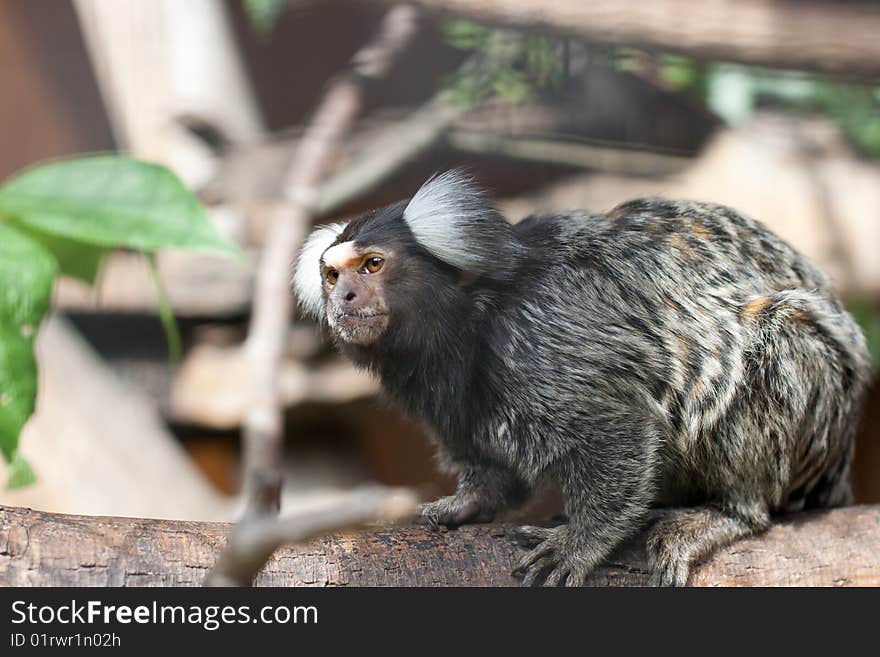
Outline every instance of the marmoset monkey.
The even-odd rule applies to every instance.
[[[691,566],[716,548],[767,528],[773,513],[846,504],[851,498],[848,474],[861,397],[869,378],[867,350],[859,328],[837,299],[826,275],[764,226],[721,205],[647,198],[625,203],[604,216],[577,212],[532,216],[514,225],[505,220],[467,176],[454,170],[427,181],[412,198],[312,233],[299,256],[294,282],[303,309],[329,327],[341,352],[377,376],[389,394],[432,429],[446,461],[460,470],[456,493],[422,506],[425,520],[450,526],[487,520],[523,502],[538,483],[555,480],[562,492],[567,523],[552,528],[524,527],[521,533],[535,546],[518,565],[524,584],[577,585],[623,540],[645,528],[654,507],[669,507],[649,531],[648,548],[655,584],[686,585]]]

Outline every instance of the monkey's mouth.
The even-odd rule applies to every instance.
[[[382,335],[386,329],[389,321],[387,313],[375,311],[359,311],[355,312],[341,312],[334,315],[330,323],[333,330],[340,339],[346,342],[364,345],[372,343]]]
[[[343,312],[337,313],[337,317],[350,317],[358,319],[369,319],[377,317],[383,317],[387,315],[387,313],[375,311],[360,311],[356,312]]]

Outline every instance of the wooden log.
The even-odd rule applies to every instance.
[[[200,586],[226,541],[229,524],[51,514],[14,507],[0,507],[0,584],[18,586]],[[454,531],[433,531],[421,526],[378,528],[336,534],[304,545],[286,547],[274,554],[255,580],[257,586],[512,586],[518,583],[509,573],[524,550],[513,541],[510,525],[493,524],[463,527]],[[762,536],[740,541],[716,553],[692,572],[691,586],[880,586],[880,506],[856,506],[829,511],[805,513],[783,518]],[[589,584],[600,586],[642,586],[649,582],[642,539],[622,548],[590,578]]]
[[[716,0],[710,3],[699,0],[652,0],[648,2],[621,2],[617,0],[555,0],[549,3],[530,0],[414,0],[414,4],[433,11],[455,13],[485,22],[518,27],[533,27],[579,36],[598,43],[627,44],[680,53],[698,58],[733,61],[756,65],[809,70],[855,76],[880,77],[880,4],[863,2],[837,3],[827,0]]]

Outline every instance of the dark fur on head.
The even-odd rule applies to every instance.
[[[426,520],[450,525],[485,520],[521,502],[541,481],[555,480],[564,495],[568,523],[555,528],[523,528],[524,537],[538,545],[521,560],[525,583],[579,584],[620,542],[644,526],[654,505],[678,505],[655,524],[647,544],[658,584],[685,584],[691,565],[718,546],[766,528],[773,512],[845,503],[850,497],[847,476],[860,400],[869,377],[865,344],[859,329],[838,302],[825,275],[760,224],[719,205],[650,199],[624,204],[607,215],[573,213],[531,217],[513,226],[503,219],[467,177],[453,171],[428,181],[411,200],[369,213],[346,224],[319,229],[308,241],[297,264],[296,287],[304,309],[331,327],[342,352],[377,375],[388,392],[433,429],[444,457],[459,468],[458,492],[424,506]]]

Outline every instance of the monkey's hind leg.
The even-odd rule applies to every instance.
[[[758,507],[746,513],[736,513],[707,506],[684,509],[674,509],[666,513],[649,531],[647,543],[648,560],[652,571],[652,583],[656,586],[686,586],[692,566],[715,550],[736,541],[764,530],[769,526],[769,514]]]

